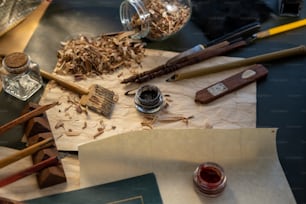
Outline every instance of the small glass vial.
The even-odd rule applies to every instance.
[[[5,69],[8,73],[7,75],[2,75],[2,79],[3,87],[4,91],[13,96],[23,101],[25,101],[28,99],[42,87],[43,82],[41,77],[39,68],[38,64],[32,61],[29,56],[24,53],[20,52],[15,52],[8,55],[2,60],[2,64]]]
[[[150,114],[158,112],[161,108],[163,104],[163,97],[158,87],[151,85],[145,85],[141,87],[137,90],[137,91],[134,99],[136,107],[137,110],[143,113]]]
[[[224,171],[222,167],[216,163],[212,162],[206,162],[204,163],[199,165],[194,172],[193,177],[193,181],[196,189],[200,194],[205,196],[208,197],[216,197],[220,195],[224,190],[226,186],[227,180]]]
[[[173,35],[182,29],[190,19],[192,10],[191,4],[191,0],[129,0],[125,0],[121,3],[120,10],[120,16],[121,22],[125,30],[132,30],[136,32],[135,38],[146,38],[153,41],[158,41],[166,39]]]

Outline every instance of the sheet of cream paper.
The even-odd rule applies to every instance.
[[[79,161],[76,156],[71,155],[67,156],[61,159],[65,172],[67,183],[65,183],[42,189],[39,189],[36,178],[35,174],[26,177],[6,186],[0,188],[0,193],[1,197],[13,199],[19,201],[26,200],[34,198],[41,197],[52,194],[79,189],[80,185],[79,178]],[[32,158],[29,156],[0,169],[0,180],[12,174],[25,169],[33,165]],[[4,158],[13,154],[19,151],[14,149],[4,147],[0,147],[0,159]]]
[[[278,159],[276,148],[276,129],[266,129],[234,129],[228,130],[206,129],[158,130],[129,132],[79,146],[80,174],[81,187],[85,187],[110,182],[151,172],[156,175],[163,202],[167,204],[184,204],[189,203],[196,204],[200,203],[221,204],[254,204],[262,203],[277,204],[287,204],[296,203]],[[194,191],[192,178],[193,172],[199,164],[207,161],[214,161],[222,166],[228,179],[228,184],[220,197],[214,198],[205,198]]]
[[[86,88],[93,84],[98,84],[115,92],[120,97],[116,104],[112,115],[110,119],[106,118],[91,111],[88,111],[88,116],[84,113],[80,114],[75,111],[76,105],[67,102],[68,98],[78,101],[78,97],[71,92],[59,87],[53,83],[48,84],[42,97],[40,104],[45,104],[56,101],[60,101],[60,105],[47,111],[49,121],[59,150],[65,150],[76,151],[78,145],[99,139],[126,132],[137,130],[147,129],[149,128],[141,125],[144,120],[144,116],[136,110],[133,97],[123,95],[128,90],[139,88],[139,85],[135,84],[126,85],[119,83],[125,78],[132,75],[130,70],[123,69],[111,74],[77,82],[78,85]],[[200,90],[210,85],[241,71],[243,68],[239,68],[196,78],[170,83],[164,81],[173,73],[155,79],[143,84],[152,84],[158,87],[161,91],[163,95],[168,95],[165,99],[168,106],[165,110],[158,113],[157,119],[167,119],[172,116],[177,117],[194,117],[188,120],[188,125],[181,120],[174,122],[162,122],[158,120],[152,125],[153,129],[200,128],[245,128],[256,127],[256,83],[251,84],[235,92],[225,96],[207,105],[197,104],[194,101],[196,91]],[[165,62],[178,53],[164,51],[152,50],[146,50],[146,56],[142,62],[142,67],[138,67],[133,70],[140,72],[151,69]],[[237,58],[223,57],[219,56],[188,67],[183,70],[190,70],[237,60]],[[105,127],[104,133],[96,137],[99,127]],[[74,132],[73,136],[67,136],[65,133],[69,130]],[[69,81],[73,81],[72,77],[66,76],[60,76]],[[64,123],[64,127],[54,128],[60,122]]]

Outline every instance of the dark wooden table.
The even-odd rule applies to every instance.
[[[257,127],[275,127],[279,128],[277,135],[277,145],[279,158],[297,202],[302,204],[306,202],[306,88],[306,57],[292,57],[292,58],[263,64],[269,69],[269,75],[265,80],[261,81],[257,84]],[[52,71],[56,62],[56,51],[59,46],[59,42],[74,34],[83,33],[97,34],[101,33],[118,31],[122,30],[119,17],[119,6],[121,1],[117,0],[106,0],[102,1],[94,0],[87,1],[77,0],[65,0],[67,1],[54,0],[48,9],[27,47],[26,52],[41,65],[44,69]],[[306,26],[292,31],[274,36],[270,38],[259,40],[252,44],[238,51],[230,53],[229,56],[238,57],[248,57],[273,51],[294,47],[302,44],[306,44]],[[148,42],[148,48],[176,51],[183,51],[197,44],[207,42],[207,40],[201,31],[193,22],[189,22],[183,30],[171,38],[160,42]],[[13,119],[19,115],[23,107],[28,102],[20,102],[2,92],[0,94],[0,125]],[[12,129],[0,138],[0,145],[16,148],[22,148],[23,144],[19,142],[22,135],[22,126]],[[272,18],[267,22],[263,23],[261,29],[265,29],[300,19],[299,18],[287,17],[277,18]],[[268,1],[268,3],[276,13],[277,1]],[[306,2],[304,5],[300,18],[306,18]],[[41,91],[31,98],[31,101],[38,101],[42,91]]]

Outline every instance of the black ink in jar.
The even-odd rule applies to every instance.
[[[163,104],[163,97],[158,87],[151,85],[145,85],[141,87],[137,90],[137,91],[134,99],[136,107],[137,110],[143,113],[147,113],[149,114],[154,113],[160,110]]]

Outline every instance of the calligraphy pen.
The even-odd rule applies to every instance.
[[[205,45],[199,44],[175,56],[167,61],[167,63],[171,63],[183,57],[199,51],[204,49],[210,46],[218,43],[222,41],[231,41],[236,38],[250,38],[249,43],[254,41],[258,39],[261,39],[276,35],[277,34],[295,29],[306,25],[306,19],[302,19],[302,20],[295,21],[290,23],[278,26],[262,31],[255,33],[260,27],[260,24],[257,22],[252,23],[242,27],[228,34],[209,42]]]
[[[207,67],[200,69],[175,74],[166,80],[168,82],[172,82],[201,76],[209,74],[227,70],[231,69],[245,66],[274,60],[296,55],[306,55],[306,47],[305,45],[301,45],[296,47],[277,51],[260,55],[243,59],[238,60],[233,62]]]
[[[235,50],[251,43],[257,39],[261,39],[281,33],[287,31],[304,26],[306,25],[306,18],[301,20],[279,26],[255,33],[255,31],[259,25],[255,23],[250,26],[244,27],[237,31],[228,35],[224,38],[217,39],[209,43],[210,47],[209,45],[206,49],[204,45],[198,45],[175,56],[166,62],[166,63],[152,69],[132,76],[123,80],[121,83],[140,83],[145,82],[157,77],[176,71],[182,68],[205,60],[212,57],[224,54],[230,51]]]

